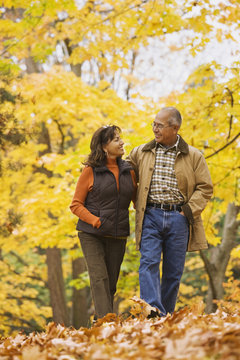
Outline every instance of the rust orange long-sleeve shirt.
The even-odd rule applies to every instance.
[[[71,211],[78,217],[83,221],[89,223],[94,227],[99,228],[101,224],[100,218],[94,215],[84,206],[87,195],[92,190],[94,178],[93,173],[92,167],[86,166],[83,171],[79,178],[77,183],[75,192],[70,206]],[[119,189],[119,168],[115,159],[108,159],[106,166],[107,166],[110,171],[114,174],[116,180],[118,191]],[[134,170],[131,170],[131,174],[134,187],[134,190],[132,200],[135,203],[137,187],[137,183],[136,176]]]

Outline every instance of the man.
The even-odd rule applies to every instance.
[[[165,107],[157,114],[152,126],[155,139],[146,144],[141,145],[133,149],[128,158],[135,170],[139,184],[136,205],[136,241],[141,253],[139,272],[140,292],[140,297],[152,306],[156,307],[162,316],[174,312],[180,282],[184,267],[186,251],[193,251],[207,248],[207,243],[201,218],[201,214],[212,194],[213,188],[209,171],[205,160],[200,151],[186,143],[178,133],[182,121],[180,112],[175,107]],[[162,271],[161,284],[159,267],[162,255]]]

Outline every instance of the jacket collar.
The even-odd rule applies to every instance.
[[[120,173],[127,170],[131,170],[132,168],[131,164],[126,161],[122,160],[121,158],[117,158],[117,165],[118,163]],[[109,170],[105,164],[102,165],[94,168],[96,172],[102,172],[109,171]]]
[[[151,141],[144,145],[144,148],[143,146],[142,151],[150,151],[154,149],[155,149],[156,145],[156,141],[154,140]]]
[[[178,150],[183,153],[186,154],[190,153],[189,152],[189,146],[183,139],[179,134],[180,139],[179,140],[177,151]]]
[[[189,148],[188,144],[184,141],[182,137],[179,134],[179,139],[178,146],[177,150],[185,154],[188,154],[189,152]],[[156,143],[155,139],[151,141],[147,143],[146,143],[142,149],[142,151],[154,151],[154,150],[156,147]]]

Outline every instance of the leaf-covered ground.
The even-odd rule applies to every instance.
[[[19,360],[45,360],[51,359],[72,360],[76,359],[93,360],[102,360],[109,359],[113,360],[124,359],[144,360],[155,359],[180,359],[193,360],[198,359],[211,360],[236,360],[240,359],[240,309],[239,305],[221,307],[216,313],[207,315],[203,313],[203,305],[199,304],[191,308],[185,308],[164,318],[147,319],[146,316],[149,312],[149,308],[140,300],[135,298],[133,307],[131,311],[132,316],[124,319],[113,314],[109,314],[90,328],[73,329],[49,323],[44,332],[38,333],[32,333],[28,335],[21,334],[1,340],[0,349],[0,360]]]

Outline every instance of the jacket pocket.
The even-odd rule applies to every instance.
[[[98,229],[99,234],[107,236],[113,236],[114,234],[114,227],[112,223],[108,218],[104,216],[100,216],[101,225]]]

